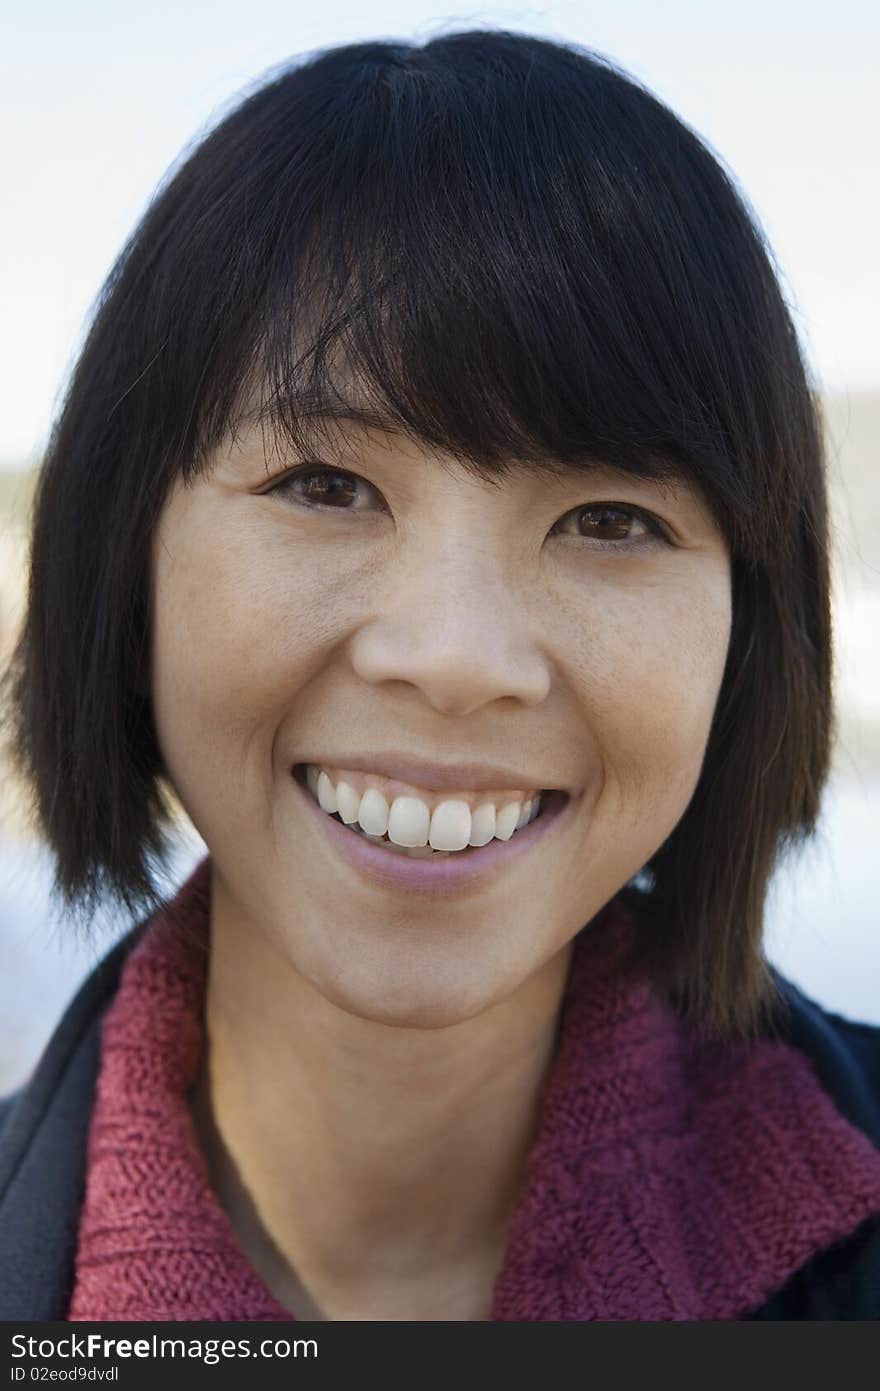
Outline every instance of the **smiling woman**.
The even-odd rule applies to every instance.
[[[833,736],[827,499],[820,432],[797,341],[760,234],[720,164],[671,112],[608,61],[574,47],[483,29],[412,44],[373,41],[330,49],[274,72],[191,151],[154,200],[110,274],[52,435],[36,495],[27,617],[5,683],[11,744],[56,861],[56,891],[80,931],[106,896],[140,919],[72,1005],[0,1133],[0,1313],[42,1319],[692,1319],[880,1317],[879,1032],[825,1015],[770,968],[763,951],[764,899],[780,854],[815,831]],[[176,797],[210,851],[170,902],[157,891],[153,871],[167,855]],[[48,1229],[31,1255],[37,1210]]]

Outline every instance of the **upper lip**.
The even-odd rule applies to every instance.
[[[324,757],[312,757],[302,762],[323,766],[377,774],[423,788],[427,791],[454,790],[552,790],[553,784],[512,770],[507,767],[480,762],[458,763],[430,763],[389,751],[380,751],[367,755],[342,754]]]

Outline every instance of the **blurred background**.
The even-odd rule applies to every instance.
[[[880,119],[876,62],[880,32],[880,7],[865,0],[841,0],[832,8],[805,0],[742,0],[724,5],[680,0],[555,3],[536,8],[435,9],[419,0],[376,0],[368,7],[326,0],[311,17],[288,3],[219,0],[123,6],[104,0],[38,0],[15,8],[6,0],[0,95],[4,131],[0,233],[0,659],[6,661],[20,622],[26,584],[29,501],[48,432],[104,276],[169,165],[268,68],[317,48],[369,37],[424,42],[438,33],[467,28],[506,28],[585,45],[611,57],[647,85],[703,136],[735,176],[765,230],[824,402],[834,534],[834,604],[840,732],[819,835],[811,848],[781,867],[772,887],[767,923],[768,952],[776,965],[826,1008],[880,1024],[880,885],[873,859],[880,849],[880,365],[876,334],[880,305],[880,173],[875,145]],[[29,824],[26,796],[0,763],[0,1096],[26,1076],[68,1000],[91,965],[130,924],[108,916],[97,923],[91,948],[72,940],[49,903],[50,861]],[[179,842],[168,871],[168,889],[181,882],[207,848],[181,812]]]

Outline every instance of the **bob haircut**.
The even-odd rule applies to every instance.
[[[515,461],[539,471],[590,470],[598,459],[640,477],[687,480],[701,488],[730,548],[733,610],[730,647],[698,784],[680,823],[621,894],[639,921],[638,961],[670,1001],[719,1038],[752,1038],[781,1001],[763,946],[765,897],[782,850],[814,834],[832,749],[832,664],[827,494],[818,408],[767,246],[731,178],[701,140],[656,98],[608,60],[578,46],[495,29],[448,33],[423,44],[374,40],[315,50],[270,71],[172,166],[106,279],[53,426],[35,494],[26,616],[3,680],[12,755],[56,862],[52,895],[83,921],[106,893],[137,915],[163,904],[151,873],[166,861],[176,810],[157,741],[149,691],[151,545],[160,512],[173,484],[207,475],[212,451],[248,417],[304,456],[326,420],[350,415],[446,452],[478,478],[501,484]]]

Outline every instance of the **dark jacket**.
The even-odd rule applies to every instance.
[[[79,1214],[84,1195],[86,1146],[98,1071],[101,1016],[115,993],[123,961],[148,924],[144,921],[131,931],[93,970],[64,1014],[29,1081],[15,1094],[0,1103],[0,1320],[64,1321],[69,1307]],[[790,1011],[777,1037],[805,1052],[842,1115],[869,1136],[880,1150],[880,1027],[851,1022],[818,1006],[781,975],[774,975]],[[880,1320],[880,1213],[844,1241],[814,1256],[764,1305],[748,1318],[760,1320]]]

